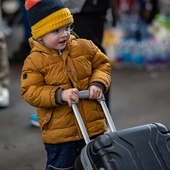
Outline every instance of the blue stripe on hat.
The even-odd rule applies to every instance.
[[[31,27],[32,26],[36,23],[38,22],[49,15],[63,8],[66,8],[65,4],[62,1],[58,0],[43,0],[41,1],[28,10],[28,16]]]

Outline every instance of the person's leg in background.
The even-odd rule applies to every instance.
[[[31,30],[29,24],[27,13],[23,4],[23,3],[18,0],[20,4],[20,9],[21,21],[21,25],[22,23],[24,33],[23,40],[18,51],[14,54],[13,59],[15,61],[21,60],[22,61],[29,55],[30,51],[30,47],[28,39],[31,37]]]
[[[2,25],[2,12],[0,7],[0,107],[5,107],[9,106],[10,102],[9,89],[8,90],[9,84],[9,64],[7,52],[7,45],[5,36],[3,32]],[[1,0],[0,0],[0,4],[1,4]]]
[[[73,15],[74,19],[74,32],[81,38],[85,38],[93,41],[95,45],[97,45],[102,52],[105,53],[105,51],[103,47],[102,46],[102,42],[104,30],[105,20],[105,14],[96,13],[98,14],[90,13],[80,13]],[[108,90],[105,94],[105,98],[107,106],[109,107],[109,96],[110,90]]]
[[[73,14],[74,18],[74,32],[81,38],[85,38],[91,40],[99,47],[101,51],[105,53],[105,52],[101,44],[102,44],[103,35],[104,29],[104,25],[105,21],[103,17],[98,14],[84,13]]]
[[[21,2],[20,5],[21,3],[20,7],[22,15],[22,21],[24,29],[24,39],[23,43],[24,43],[28,45],[29,41],[28,43],[28,40],[31,36],[31,31],[28,19],[27,13],[23,4]]]

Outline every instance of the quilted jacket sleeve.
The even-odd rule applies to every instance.
[[[90,83],[95,82],[99,82],[103,84],[104,84],[104,85],[106,89],[106,91],[107,91],[111,82],[111,67],[108,57],[103,53],[93,44],[92,43],[93,48],[93,52],[94,54],[92,56],[92,72],[93,72],[91,77],[90,79]]]
[[[21,80],[21,94],[24,100],[33,106],[38,107],[52,107],[56,106],[55,97],[55,91],[56,91],[58,87],[56,86],[51,86],[45,85],[44,77],[40,70],[39,69],[41,68],[37,68],[37,67],[34,63],[31,58],[28,57],[25,61],[22,69]]]

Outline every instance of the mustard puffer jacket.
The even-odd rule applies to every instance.
[[[63,50],[61,55],[58,54],[58,51],[47,48],[31,38],[29,40],[31,48],[31,53],[25,60],[23,65],[21,77],[21,94],[24,100],[33,106],[37,108],[38,119],[39,121],[42,133],[42,139],[44,143],[54,144],[83,139],[81,133],[71,107],[69,107],[67,103],[60,105],[55,103],[55,91],[60,88],[65,89],[76,87],[79,90],[83,90],[88,89],[89,84],[93,82],[101,82],[105,87],[105,91],[107,91],[111,82],[111,67],[107,56],[100,51],[91,41],[83,39],[77,39],[73,36],[71,36],[69,42],[64,50]],[[80,112],[90,137],[102,133],[106,130],[106,124],[103,112],[99,103],[95,100],[85,99],[81,99],[78,105]]]

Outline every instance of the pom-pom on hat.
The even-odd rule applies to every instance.
[[[61,0],[19,0],[24,3],[28,14],[28,17],[32,32],[32,35],[34,39],[37,39],[42,36],[63,26],[74,23],[73,22],[73,18],[70,11],[64,4]]]

